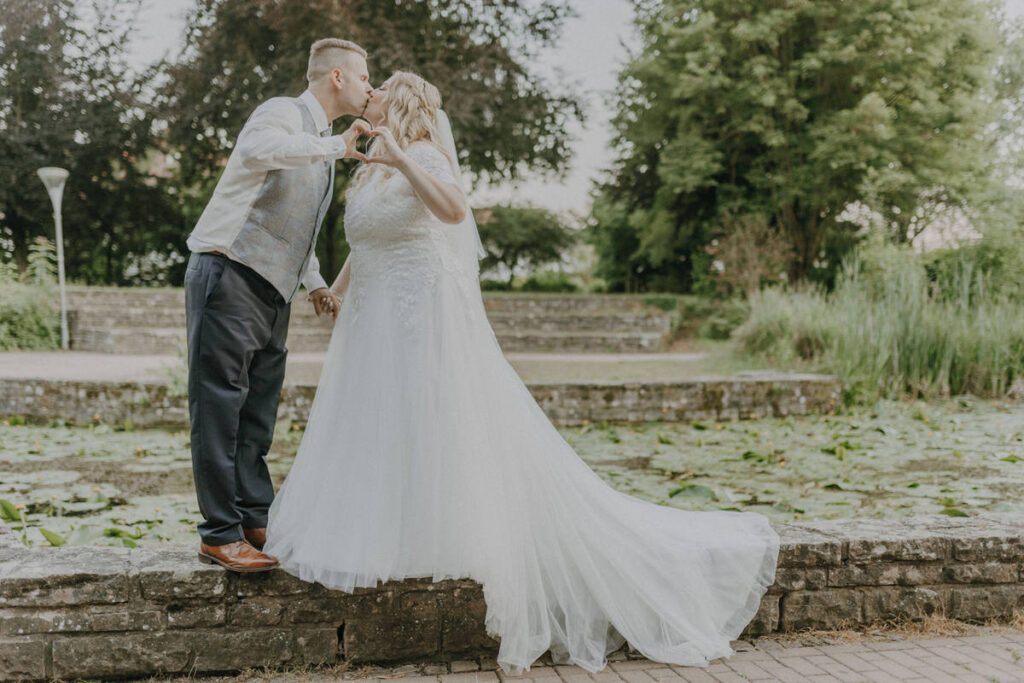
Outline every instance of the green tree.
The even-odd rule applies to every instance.
[[[998,60],[1005,48],[995,4],[987,0],[863,0],[766,0],[752,4],[722,0],[638,0],[636,10],[643,46],[621,74],[616,127],[618,160],[609,178],[598,189],[591,235],[599,256],[601,273],[617,289],[698,289],[709,266],[704,247],[723,234],[723,216],[763,215],[793,250],[792,277],[828,280],[843,253],[854,243],[861,216],[870,215],[896,241],[906,241],[935,214],[970,209],[972,200],[993,190],[992,162],[998,144],[995,123],[1005,112],[996,88]]]
[[[482,243],[488,254],[481,262],[482,272],[502,264],[509,271],[507,284],[511,289],[517,266],[537,267],[561,260],[566,251],[576,243],[576,234],[570,229],[553,213],[542,208],[499,205],[485,209],[477,209],[474,214],[477,220]]]
[[[149,169],[154,114],[143,102],[151,74],[134,74],[123,59],[139,0],[78,3],[67,0],[0,0],[0,228],[20,268],[26,267],[33,238],[53,235],[50,201],[34,171],[41,166],[63,166],[71,172],[64,196],[64,233],[68,278],[115,284],[127,283],[129,267],[140,259],[176,251],[173,235],[180,232],[174,207]]]
[[[368,50],[372,83],[377,84],[395,69],[415,70],[440,88],[458,140],[463,166],[477,176],[491,179],[514,178],[527,168],[543,172],[561,173],[569,159],[567,123],[582,116],[579,100],[562,85],[551,89],[534,71],[537,52],[553,43],[570,11],[568,0],[487,0],[420,0],[199,0],[188,22],[185,48],[179,61],[168,67],[163,107],[169,118],[169,142],[179,150],[184,215],[193,221],[204,206],[237,134],[249,114],[261,101],[276,95],[300,93],[306,86],[304,77],[309,45],[318,38],[332,36],[353,40]],[[326,274],[337,272],[347,251],[342,232],[343,194],[349,175],[339,172],[333,205],[325,220],[318,252]]]

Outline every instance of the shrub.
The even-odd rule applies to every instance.
[[[0,350],[36,350],[60,348],[60,323],[56,289],[55,249],[52,243],[44,237],[38,237],[30,247],[28,267],[24,272],[19,272],[9,257],[0,256]]]
[[[549,271],[545,272],[536,272],[524,281],[520,287],[521,291],[536,292],[575,292],[579,290],[578,285],[573,281],[569,275],[558,271]]]
[[[507,281],[496,280],[492,279],[480,279],[480,286],[482,291],[511,291],[512,287]]]
[[[732,299],[733,300],[717,301],[705,321],[701,324],[698,334],[704,338],[718,340],[729,339],[733,332],[749,317],[750,307],[746,300]]]

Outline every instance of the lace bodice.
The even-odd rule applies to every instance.
[[[419,299],[428,294],[442,269],[454,270],[455,264],[444,232],[449,226],[434,216],[416,194],[411,184],[401,172],[388,167],[380,166],[347,196],[344,227],[346,239],[352,249],[349,293],[353,300],[352,320],[358,317],[367,288],[384,286],[393,294],[409,331],[415,324],[415,312]],[[439,149],[427,142],[415,142],[406,149],[406,154],[428,173],[447,182],[456,182],[447,159]]]
[[[353,249],[391,248],[410,241],[429,239],[431,231],[444,231],[445,224],[436,218],[416,195],[410,183],[402,173],[389,167],[379,166],[372,169],[369,177],[348,196],[345,214],[345,237]],[[448,160],[438,148],[428,142],[413,142],[406,150],[407,155],[430,174],[447,182],[455,182]]]

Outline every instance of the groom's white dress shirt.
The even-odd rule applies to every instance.
[[[301,113],[288,98],[271,98],[256,108],[239,134],[236,143],[212,196],[187,241],[187,246],[192,252],[219,251],[232,258],[230,246],[239,232],[268,172],[275,169],[290,169],[344,157],[346,146],[342,135],[330,135],[330,123],[323,108],[315,96],[307,89],[299,97],[308,107],[321,136],[303,132]],[[313,252],[301,284],[309,291],[328,286],[320,272],[319,260]]]

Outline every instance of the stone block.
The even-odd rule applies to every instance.
[[[441,650],[446,655],[466,656],[481,654],[496,654],[499,644],[497,639],[487,634],[485,621],[482,616],[466,613],[454,613],[445,616],[441,625]]]
[[[404,616],[421,619],[437,618],[440,614],[439,599],[440,592],[435,591],[408,591],[397,594],[398,608],[399,612]]]
[[[909,586],[907,587],[880,587],[865,591],[864,600],[864,623],[873,623],[901,619],[918,620],[935,615],[942,615],[946,608],[946,590],[920,586]]]
[[[286,608],[287,598],[283,602],[280,598],[268,597],[249,597],[229,606],[227,613],[227,623],[240,626],[275,625],[281,622]]]
[[[991,584],[1014,583],[1019,580],[1019,570],[1017,565],[1012,563],[990,562],[984,562],[975,564],[954,564],[945,566],[943,572],[943,578],[945,582],[954,583],[970,583]]]
[[[323,595],[328,591],[321,585],[303,581],[279,569],[266,572],[233,575],[235,593],[238,597],[257,596],[297,595],[304,594],[309,596]]]
[[[826,567],[839,565],[842,560],[843,542],[834,536],[816,531],[804,525],[778,524],[774,526],[779,534],[781,542],[779,558],[779,567]]]
[[[967,586],[951,588],[948,614],[950,618],[972,621],[1012,617],[1015,611],[1024,609],[1024,585],[1018,584],[1002,585]]]
[[[797,591],[784,595],[781,600],[779,628],[783,631],[790,631],[808,629],[835,629],[862,622],[863,593],[856,589],[838,588],[833,589],[806,591]]]
[[[193,645],[202,637],[191,630],[177,632],[113,634],[55,638],[53,642],[53,677],[67,679],[142,676],[158,673],[187,673],[193,661]]]
[[[235,631],[209,631],[195,643],[195,666],[198,671],[225,672],[257,667],[301,667],[321,665],[336,661],[338,653],[338,642],[337,631],[333,628],[313,627],[297,628],[251,628]]]
[[[20,539],[9,526],[0,519],[0,577],[3,573],[3,564],[12,563],[26,553],[30,550],[21,543]]]
[[[186,630],[147,634],[124,634],[54,639],[53,645],[53,673],[56,678],[109,678],[150,675],[158,673],[227,672],[256,667],[307,666],[334,662],[337,649],[337,638],[334,629],[281,629],[254,628],[234,631],[216,630]]]
[[[757,612],[744,629],[741,638],[746,638],[768,634],[778,630],[780,615],[780,596],[776,594],[767,594],[763,597]]]
[[[950,553],[950,542],[948,534],[927,529],[917,529],[900,520],[861,519],[847,519],[803,524],[807,528],[826,534],[839,537],[847,547],[845,558],[851,563],[869,563],[893,561],[936,561],[945,559]]]
[[[38,680],[46,678],[46,643],[40,636],[22,636],[20,637],[0,637],[0,681]]]
[[[167,602],[193,599],[222,600],[227,595],[229,579],[228,573],[219,566],[199,563],[195,550],[153,548],[134,550],[129,558],[129,574],[139,586],[141,596],[148,600]]]
[[[171,602],[163,606],[166,616],[168,629],[188,629],[212,627],[225,625],[226,619],[226,606],[223,604],[195,601],[191,602]]]
[[[93,604],[125,603],[132,597],[131,586],[127,572],[127,549],[92,547],[72,547],[68,548],[35,549],[4,565],[0,581],[0,607],[42,607]]]
[[[810,568],[789,566],[776,568],[776,579],[773,587],[781,591],[812,590],[825,588],[828,584],[828,568]]]
[[[441,622],[440,618],[428,619],[418,619],[390,616],[345,620],[342,653],[345,659],[354,662],[381,661],[435,657],[439,654],[441,642]]]
[[[943,583],[943,565],[935,563],[898,563],[881,561],[876,563],[858,564],[849,564],[829,569],[828,584],[836,587],[902,585],[907,586]]]
[[[952,539],[953,556],[957,560],[963,562],[1011,562],[1017,560],[1024,560],[1024,537],[1015,535],[987,535],[983,532],[963,536]]]
[[[58,609],[40,609],[27,607],[15,608],[0,608],[0,635],[17,635],[41,633],[152,631],[163,627],[163,612],[154,609],[132,608],[126,605],[93,605]]]
[[[438,594],[438,608],[443,617],[441,632],[442,651],[447,655],[452,653],[465,655],[483,653],[493,653],[497,651],[498,641],[487,634],[485,621],[487,609],[482,587],[477,584],[465,584],[451,590]]]
[[[291,596],[282,601],[284,612],[282,616],[283,621],[289,623],[332,624],[336,627],[341,624],[344,619],[359,614],[355,607],[366,602],[373,604],[374,600],[365,600],[366,596],[351,596],[338,592],[331,592],[330,594],[320,597]],[[384,611],[378,605],[378,611]]]

